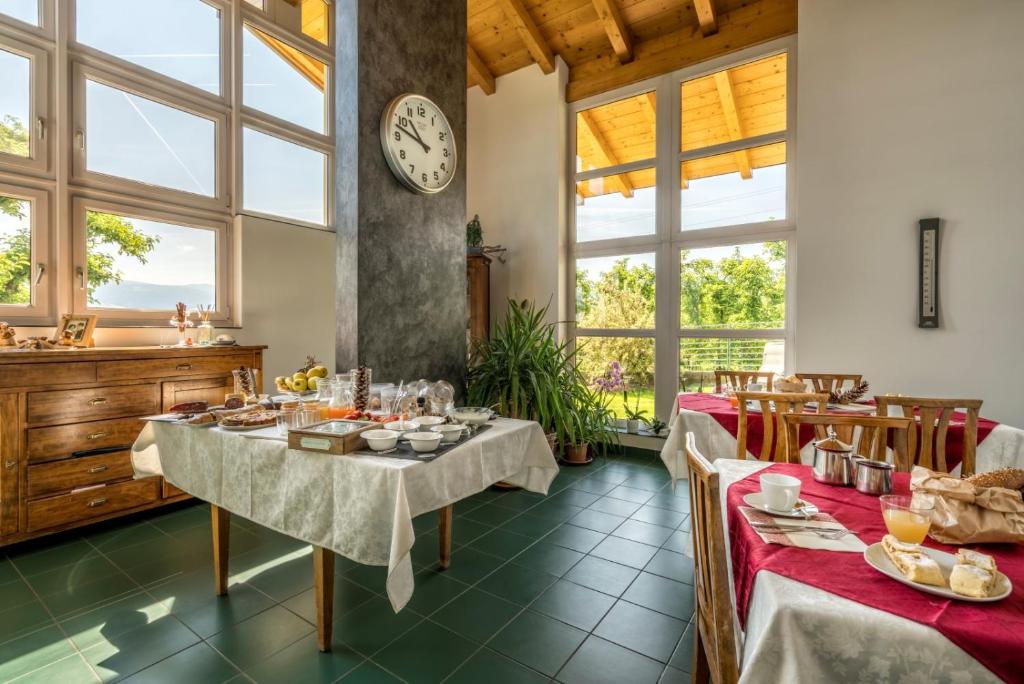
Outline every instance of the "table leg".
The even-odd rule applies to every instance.
[[[439,534],[439,561],[441,569],[446,569],[450,566],[452,540],[453,505],[448,505],[439,510],[438,528]]]
[[[215,589],[217,595],[225,595],[228,591],[228,568],[230,515],[228,511],[215,505],[210,504],[213,547],[213,558]]]
[[[317,617],[317,639],[319,651],[326,652],[331,650],[333,620],[333,604],[335,555],[332,550],[313,545],[314,581],[315,597]]]

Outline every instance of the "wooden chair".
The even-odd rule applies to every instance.
[[[740,391],[745,390],[748,384],[755,382],[761,382],[764,386],[766,391],[773,391],[773,380],[775,373],[771,371],[740,371],[719,369],[714,371],[715,377],[715,393],[722,393],[724,387],[728,386],[734,390]]]
[[[825,438],[827,432],[826,428],[832,426],[838,434],[841,428],[845,428],[844,432],[852,435],[857,427],[861,430],[854,450],[855,454],[876,460],[886,461],[890,430],[892,430],[894,455],[893,462],[900,471],[908,470],[908,437],[913,421],[908,418],[877,416],[851,415],[789,414],[783,416],[787,437],[789,462],[799,462],[799,442],[797,434],[801,424],[814,426],[816,439]]]
[[[961,478],[975,474],[976,460],[978,419],[983,400],[880,396],[876,396],[877,414],[881,416],[888,415],[888,406],[899,406],[908,418],[917,417],[921,426],[919,435],[916,429],[910,431],[908,448],[909,458],[907,470],[913,465],[919,465],[936,471],[948,472],[946,457],[946,448],[948,429],[954,411],[959,410],[966,414],[963,438],[963,448],[961,464]]]
[[[734,617],[735,610],[732,604],[725,547],[725,525],[719,489],[719,475],[710,462],[696,450],[693,433],[686,433],[686,445],[689,473],[689,493],[695,568],[694,573],[696,601],[692,682],[706,683],[709,679],[716,684],[732,684],[738,681],[739,673]]]
[[[849,382],[851,386],[855,386],[862,381],[862,375],[858,374],[834,374],[812,373],[795,373],[800,380],[812,382],[813,391],[826,393],[833,392],[840,392],[846,383]]]
[[[787,433],[781,417],[790,413],[803,413],[806,403],[817,402],[816,412],[822,414],[826,411],[828,393],[783,393],[761,392],[737,392],[739,415],[737,434],[737,458],[743,460],[747,458],[748,424],[748,401],[756,401],[760,404],[763,426],[762,444],[758,458],[763,461],[787,462],[789,457],[787,446]],[[794,462],[799,463],[799,457]]]

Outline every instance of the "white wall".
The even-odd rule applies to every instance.
[[[568,69],[559,58],[557,70],[548,76],[532,66],[498,78],[496,93],[487,97],[477,86],[469,90],[468,96],[466,161],[467,167],[467,220],[479,213],[486,244],[508,247],[507,264],[493,263],[491,271],[491,297],[492,319],[502,318],[507,298],[530,299],[542,306],[550,302],[549,321],[564,320],[564,307],[560,306],[558,284],[564,281],[565,266],[566,142],[566,105],[564,95]]]
[[[264,353],[265,389],[272,389],[271,379],[278,375],[290,375],[304,362],[306,354],[313,354],[331,369],[334,361],[335,331],[334,284],[335,234],[255,217],[244,216],[236,220],[236,238],[240,241],[242,328],[217,330],[232,335],[242,344],[261,344],[270,346]],[[96,346],[125,346],[169,344],[176,342],[177,334],[170,326],[163,328],[103,328],[102,314],[94,338]],[[52,334],[53,327],[32,328],[18,325],[18,338]]]
[[[859,0],[815,0],[799,4],[797,124],[798,238],[796,364],[803,371],[851,371],[863,373],[874,391],[985,399],[985,416],[1024,426],[1024,307],[1021,303],[1024,283],[1024,136],[1020,131],[1024,108],[1024,3],[1019,0]],[[917,329],[917,220],[935,216],[943,218],[940,268],[941,330]]]

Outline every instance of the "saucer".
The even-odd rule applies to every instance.
[[[794,508],[789,511],[779,511],[771,508],[765,503],[764,495],[760,492],[755,492],[744,495],[743,500],[746,505],[774,516],[790,518],[806,518],[819,512],[818,507],[802,499],[798,499],[797,504]]]

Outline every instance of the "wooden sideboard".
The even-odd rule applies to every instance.
[[[161,413],[175,403],[200,399],[219,404],[233,387],[231,371],[242,366],[261,369],[263,346],[175,348],[136,347],[59,351],[0,351],[0,546],[167,504],[187,498],[186,494],[157,477],[134,480],[129,449],[144,424],[139,417]]]

